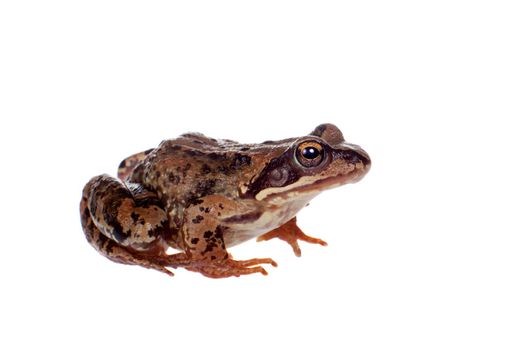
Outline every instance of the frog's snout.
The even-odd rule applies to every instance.
[[[358,145],[358,148],[354,151],[356,152],[359,159],[363,164],[366,170],[367,169],[368,170],[371,166],[371,161],[370,157],[367,152],[360,147]]]
[[[371,160],[369,154],[363,149],[359,146],[354,144],[346,143],[344,144],[347,155],[350,155],[350,158],[353,163],[358,164],[356,163],[361,163],[363,164],[363,168],[367,171],[370,169],[371,165]]]

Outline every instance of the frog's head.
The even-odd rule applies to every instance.
[[[279,143],[281,151],[274,155],[259,172],[258,176],[253,179],[247,189],[246,194],[260,201],[264,200],[269,201],[277,200],[282,201],[292,200],[298,197],[310,198],[324,190],[350,183],[356,182],[363,178],[370,168],[371,160],[367,153],[359,146],[346,142],[341,132],[334,124],[321,124],[307,136],[286,140]]]

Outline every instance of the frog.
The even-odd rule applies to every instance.
[[[259,273],[267,276],[266,266],[278,266],[272,258],[260,258],[237,260],[228,252],[229,248],[250,240],[263,241],[279,239],[289,244],[296,256],[301,256],[299,241],[326,246],[325,240],[306,235],[298,226],[296,216],[315,197],[324,191],[361,180],[371,168],[371,158],[360,146],[347,142],[339,128],[332,124],[324,123],[305,136],[248,144],[239,143],[228,139],[215,139],[196,132],[186,133],[176,138],[162,141],[159,146],[130,156],[120,163],[116,177],[104,174],[91,178],[83,188],[80,206],[81,225],[87,241],[102,255],[115,262],[157,270],[172,276],[175,269],[182,268],[212,278],[222,278]]]

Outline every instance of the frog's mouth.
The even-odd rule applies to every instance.
[[[359,182],[369,170],[369,166],[366,166],[362,163],[357,163],[354,170],[345,174],[339,174],[332,176],[319,179],[318,176],[305,176],[298,180],[298,181],[283,187],[278,187],[268,188],[261,191],[254,197],[258,200],[286,200],[296,198],[302,196],[308,196],[312,197],[325,190],[341,186],[345,184]]]

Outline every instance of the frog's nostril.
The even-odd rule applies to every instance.
[[[355,160],[355,161],[359,161],[362,162],[365,167],[369,167],[371,163],[371,161],[370,157],[367,152],[357,145],[347,143],[346,146],[353,152],[350,152]]]
[[[368,168],[371,166],[371,161],[370,157],[367,152],[360,148],[356,150],[356,152],[358,155],[358,157],[367,169]]]

